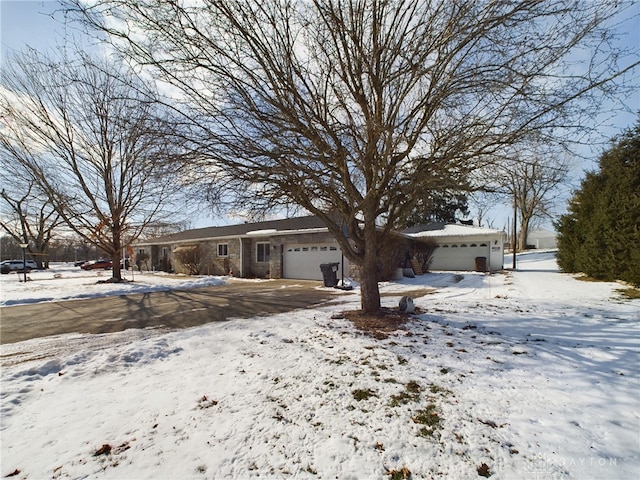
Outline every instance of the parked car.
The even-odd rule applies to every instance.
[[[112,263],[110,259],[97,259],[99,260],[94,260],[86,262],[80,267],[84,270],[103,269],[112,269]]]
[[[28,273],[32,270],[36,270],[38,268],[36,263],[32,260],[26,260],[23,264],[23,260],[7,260],[0,263],[0,273],[5,274],[12,272],[24,273],[24,272]]]

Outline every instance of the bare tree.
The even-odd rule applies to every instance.
[[[1,255],[0,260],[5,260],[13,258],[17,258],[18,255],[21,254],[21,250],[15,239],[9,235],[0,235],[0,253]]]
[[[2,89],[0,93],[0,113],[4,122],[0,137],[0,147],[4,160],[17,173],[33,179],[50,204],[73,232],[111,257],[113,262],[113,280],[121,281],[120,261],[123,250],[141,234],[145,226],[159,217],[179,182],[172,126],[152,90],[130,71],[106,60],[95,61],[83,55],[73,60],[55,61],[35,52],[15,56],[10,65],[2,71]]]
[[[148,239],[177,233],[188,228],[188,223],[182,222],[172,222],[165,219],[148,223],[145,227],[144,232],[140,235],[139,239]]]
[[[0,193],[1,205],[0,227],[18,243],[28,244],[27,250],[37,264],[40,269],[48,267],[48,249],[56,229],[61,223],[60,216],[43,195],[37,193],[37,189],[33,181],[23,184],[17,176],[6,176],[6,165],[2,165],[2,172],[0,172],[0,178],[7,189],[3,188]]]
[[[637,58],[622,67],[615,62],[627,60],[620,52],[608,56],[609,33],[603,27],[620,8],[619,2],[513,1],[342,0],[280,1],[246,0],[213,0],[205,2],[169,2],[150,0],[99,0],[88,5],[82,0],[69,1],[89,24],[109,33],[114,44],[139,64],[153,66],[156,75],[180,90],[184,116],[191,120],[193,148],[210,161],[218,175],[226,175],[240,203],[261,211],[293,202],[323,219],[350,261],[360,268],[363,312],[378,312],[380,300],[376,274],[381,246],[388,240],[395,220],[411,210],[425,191],[463,190],[472,172],[495,161],[506,147],[533,133],[552,142],[585,126],[584,114],[612,80],[639,65]],[[569,68],[568,58],[576,53],[587,56],[584,69]],[[575,103],[590,93],[587,103]]]
[[[59,262],[77,262],[84,261],[90,257],[86,254],[92,247],[78,242],[76,236],[63,231],[62,233],[56,235],[50,242],[48,250],[48,257],[50,261]]]
[[[526,250],[528,233],[536,221],[552,218],[554,210],[558,202],[560,190],[566,183],[570,167],[568,153],[552,148],[543,147],[532,148],[523,147],[513,149],[508,159],[501,163],[497,171],[492,172],[493,177],[497,179],[498,183],[492,190],[492,196],[509,202],[513,205],[517,215],[518,229],[515,250]]]
[[[556,162],[549,162],[548,159],[535,158],[530,162],[523,162],[518,164],[512,178],[511,186],[519,215],[519,226],[518,243],[521,250],[526,249],[528,244],[527,238],[531,227],[537,219],[551,218],[553,214],[553,208],[557,206],[558,192],[558,187],[566,181],[569,168],[567,163],[560,160]]]

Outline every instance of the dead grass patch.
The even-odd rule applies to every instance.
[[[401,469],[389,469],[385,467],[387,471],[387,475],[389,476],[390,480],[408,480],[412,478],[412,475],[409,469],[403,466]]]
[[[622,295],[622,296],[626,298],[631,300],[636,299],[640,299],[640,288],[636,288],[630,287],[629,288],[616,290]]]
[[[373,390],[366,388],[368,389],[359,389],[355,390],[352,392],[353,396],[354,399],[358,401],[367,400],[372,397],[373,397],[377,396]]]
[[[121,279],[111,277],[111,278],[104,280],[100,280],[95,283],[100,284],[114,284],[125,283],[129,283],[130,281],[124,278],[119,278]]]
[[[640,288],[632,286],[629,287],[615,290],[623,297],[631,300],[640,298]],[[574,277],[578,280],[588,282],[606,282],[612,280],[605,280],[592,277],[585,274],[581,274]]]
[[[585,274],[580,274],[575,277],[575,278],[580,281],[591,282],[604,282],[602,281],[604,280],[589,276]]]
[[[388,308],[382,308],[379,312],[373,313],[363,313],[361,310],[345,311],[331,318],[336,318],[347,319],[360,331],[377,339],[387,339],[389,335],[397,331],[406,329],[406,324],[414,319],[410,315]]]
[[[416,415],[411,418],[413,422],[419,425],[424,425],[418,432],[418,436],[425,437],[433,437],[436,433],[436,429],[441,426],[442,419],[438,413],[435,404],[428,404],[426,407],[416,412]]]

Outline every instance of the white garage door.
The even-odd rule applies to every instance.
[[[488,267],[489,257],[489,248],[487,243],[461,243],[452,243],[440,245],[434,252],[430,270],[444,270],[473,271],[475,268],[475,257],[486,257]]]
[[[342,257],[340,247],[336,244],[293,244],[284,246],[284,277],[295,279],[324,280],[320,265],[324,263],[339,263],[338,270],[336,273],[337,278],[341,280],[342,270]],[[344,272],[346,276],[348,267],[347,259],[345,258]]]

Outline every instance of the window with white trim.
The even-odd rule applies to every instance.
[[[227,257],[228,255],[228,243],[220,243],[218,244],[217,245],[217,256],[220,257]]]
[[[256,243],[256,249],[257,255],[256,253],[257,262],[270,262],[270,243]]]

